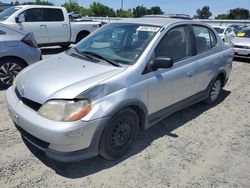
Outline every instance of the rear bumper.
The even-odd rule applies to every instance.
[[[23,104],[16,95],[12,87],[7,90],[6,95],[6,100],[10,115],[24,139],[36,147],[45,152],[47,156],[57,160],[67,162],[85,159],[93,156],[97,155],[99,150],[98,146],[102,131],[105,124],[109,117],[101,118],[96,120],[88,121],[84,121],[80,120],[75,122],[58,122],[49,120],[38,115],[36,111]]]

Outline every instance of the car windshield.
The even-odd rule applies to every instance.
[[[218,27],[214,27],[215,30],[220,34],[222,34],[224,31],[224,29]]]
[[[250,38],[250,28],[248,27],[249,28],[245,28],[241,30],[237,33],[237,37],[239,37]]]
[[[7,9],[0,13],[0,21],[4,21],[8,18],[18,10],[21,8],[19,7],[11,7]]]
[[[125,24],[111,23],[99,29],[97,32],[78,43],[75,48],[78,53],[84,53],[90,55],[96,54],[117,63],[130,65],[134,64],[141,55],[152,39],[156,34],[159,31],[160,27],[156,26],[151,26],[139,24]]]

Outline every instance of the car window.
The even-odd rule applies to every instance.
[[[204,26],[200,26],[197,25],[193,26],[193,28],[195,37],[195,41],[196,45],[197,53],[202,53],[200,52],[206,51],[214,47],[216,44],[217,43],[215,35],[214,35],[213,31],[206,27]]]
[[[64,17],[63,13],[61,9],[55,9],[48,8],[44,9],[44,20],[50,22],[60,21],[64,21]]]
[[[163,37],[158,45],[155,50],[155,54],[156,58],[159,57],[165,57],[170,58],[175,61],[191,56],[192,53],[191,52],[190,39],[188,34],[188,30],[187,26],[179,26],[181,27],[177,27],[171,30]]]
[[[93,52],[107,58],[111,59],[120,63],[131,65],[134,64],[146,48],[152,39],[155,35],[160,29],[160,27],[154,26],[150,26],[138,24],[113,24],[111,23],[101,28],[93,35],[87,38],[75,46],[79,52],[89,51],[87,52]]]
[[[232,31],[232,29],[231,28],[227,28],[226,31],[227,33],[231,33]]]
[[[21,8],[19,7],[11,7],[5,10],[0,13],[0,21],[5,21],[7,19],[13,14]]]
[[[4,31],[0,30],[0,35],[6,34]]]
[[[224,29],[218,27],[214,27],[215,30],[220,34],[222,34],[224,31]]]
[[[42,8],[34,8],[26,10],[20,14],[24,14],[25,20],[25,22],[40,22],[44,21],[44,13]]]

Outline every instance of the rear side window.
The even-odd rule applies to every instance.
[[[158,45],[155,50],[156,59],[158,57],[165,57],[170,58],[175,61],[177,61],[183,59],[192,55],[191,50],[189,34],[187,26],[179,26],[171,30],[163,37]]]
[[[48,9],[44,9],[44,17],[45,21],[49,22],[64,21],[64,17],[63,13],[61,9],[54,9],[46,8]]]
[[[195,26],[197,25],[193,26],[194,33],[195,37],[195,41],[196,45],[197,53],[200,53],[208,50],[214,47],[217,43],[215,35],[212,30],[204,26]]]

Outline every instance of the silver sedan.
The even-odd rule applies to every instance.
[[[33,34],[20,31],[14,29],[5,25],[0,24],[0,87],[5,88],[9,87],[12,83],[17,74],[24,68],[29,65],[41,59],[41,52],[37,45],[35,40]]]

